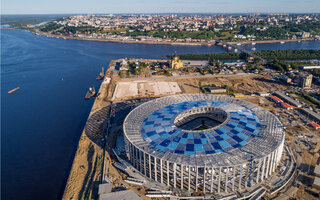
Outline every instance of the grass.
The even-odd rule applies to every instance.
[[[209,129],[209,127],[205,125],[201,125],[201,126],[195,129],[196,130],[204,130]]]

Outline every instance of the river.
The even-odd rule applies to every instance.
[[[94,84],[97,89],[100,83],[95,79],[102,66],[107,66],[110,60],[127,57],[144,58],[165,58],[167,54],[202,53],[220,53],[226,51],[219,46],[186,46],[164,45],[130,44],[112,43],[89,41],[68,40],[38,36],[24,30],[1,29],[1,36],[1,164],[1,199],[57,199],[61,198],[65,184],[74,156],[79,138],[93,103],[93,100],[85,101],[84,96],[89,86]],[[256,50],[269,49],[320,49],[320,42],[309,42],[277,44],[255,44]],[[11,94],[6,93],[17,86],[21,88],[17,91]],[[246,48],[251,48],[251,45],[242,45]]]

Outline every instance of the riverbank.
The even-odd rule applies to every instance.
[[[116,43],[135,44],[139,44],[160,45],[184,45],[195,46],[206,45],[210,46],[214,44],[207,42],[177,42],[157,41],[144,41],[134,40],[136,41],[128,40],[113,39],[91,38],[85,38],[69,36],[53,35],[48,33],[37,31],[36,30],[35,34],[44,36],[49,37],[67,39],[82,40],[89,41],[110,42]],[[291,40],[274,40],[254,41],[245,41],[233,42],[229,42],[227,43],[234,44],[250,44],[254,43],[259,44],[268,44],[286,42],[296,42],[307,41],[311,41],[314,39],[293,39]]]
[[[93,142],[87,135],[85,131],[86,127],[85,127],[80,137],[77,149],[69,175],[64,192],[62,199],[68,200],[73,199],[86,199],[84,197],[98,195],[93,193],[93,188],[97,189],[97,181],[100,182],[102,174],[102,170],[103,160],[104,151],[102,147]],[[110,102],[103,100],[108,97],[108,92],[109,84],[103,81],[97,94],[99,95],[95,100],[90,113],[88,119],[95,113],[101,110],[110,106]],[[105,119],[103,126],[105,126],[108,119]]]
[[[271,40],[255,41],[247,41],[231,42],[228,43],[232,44],[250,44],[254,43],[259,44],[267,44],[288,42],[298,42],[307,41],[311,41],[314,39],[293,39],[289,40]]]

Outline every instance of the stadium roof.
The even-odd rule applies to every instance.
[[[244,107],[238,105],[225,102],[208,100],[203,100],[199,101],[190,101],[173,104],[164,107],[151,113],[143,122],[141,128],[142,137],[155,148],[155,150],[165,153],[166,152],[189,155],[210,154],[228,151],[234,148],[239,148],[245,145],[258,134],[260,124],[258,119],[254,113]],[[225,124],[216,129],[212,129],[200,131],[197,132],[184,130],[174,125],[173,121],[180,113],[196,107],[203,107],[209,105],[215,107],[219,107],[227,111],[230,116],[229,121]]]
[[[212,165],[219,166],[225,166],[241,164],[245,163],[253,157],[256,159],[264,157],[274,151],[284,140],[284,136],[283,127],[278,119],[271,113],[254,104],[227,96],[194,94],[192,95],[178,95],[156,99],[145,103],[132,110],[126,118],[124,122],[124,133],[126,140],[142,151],[155,157],[177,163],[198,166]],[[211,129],[200,131],[191,131],[182,129],[176,126],[174,122],[175,118],[180,114],[194,108],[200,108],[202,107],[214,107],[225,111],[228,115],[227,119],[221,124]]]

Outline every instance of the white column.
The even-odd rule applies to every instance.
[[[130,145],[131,149],[130,150],[131,162],[134,167],[134,150],[133,145]]]
[[[142,174],[142,167],[143,169],[142,164],[142,151],[139,150],[139,154],[140,166],[140,171]]]
[[[157,159],[158,158],[154,157],[154,169],[155,173],[154,171],[155,175],[155,181],[159,181],[157,179]]]
[[[248,186],[248,181],[249,175],[248,177],[249,171],[250,166],[248,168],[248,165],[252,165],[250,163],[250,162],[246,164],[246,168],[245,172],[246,170],[245,175],[245,188],[249,187]]]
[[[170,165],[169,167],[169,163],[167,160],[167,185],[170,186],[170,175],[169,177],[170,174],[169,169]]]
[[[135,154],[136,165],[136,169],[139,170],[139,165],[138,156],[138,152],[137,148],[135,148],[135,152],[136,156]]]
[[[240,191],[241,187],[241,184],[243,172],[243,165],[241,165],[240,168],[240,172],[239,183],[238,188]]]
[[[173,168],[174,182],[174,188],[176,188],[176,163],[173,164]]]
[[[273,152],[271,155],[270,167],[269,170],[269,175],[271,175],[273,166],[274,154]]]
[[[198,191],[198,167],[196,167],[196,182],[195,191]]]
[[[220,193],[220,189],[221,179],[221,168],[223,167],[219,167],[219,172],[218,185],[218,193]]]
[[[180,175],[181,181],[181,190],[183,190],[183,181],[184,179],[183,174],[184,168],[183,170],[184,167],[181,163],[180,167],[181,165],[181,177]]]
[[[143,153],[144,157],[143,155],[144,159],[144,173],[146,177],[146,156],[145,152]]]
[[[204,166],[203,179],[203,193],[205,193],[205,189],[206,177],[205,178],[206,172],[205,174],[206,170],[206,165]]]
[[[257,173],[256,182],[257,184],[259,182],[259,178],[261,167],[261,158],[259,161]]]
[[[213,179],[214,173],[215,171],[213,170],[215,170],[212,165],[211,170],[211,181],[210,192],[213,192]]]
[[[234,166],[233,168],[233,172],[232,185],[232,191],[234,191],[235,179],[236,167],[238,166]]]
[[[273,165],[273,169],[272,172],[275,172],[277,160],[277,154],[278,150],[277,149],[274,153]]]
[[[266,170],[265,177],[268,178],[268,174],[270,161],[270,155],[268,155],[267,160],[268,158],[267,162],[267,166]]]
[[[227,166],[226,170],[225,183],[225,192],[227,193],[228,179],[229,168]]]
[[[261,176],[261,181],[265,180],[264,179],[265,173],[264,175],[265,170],[266,158],[267,157],[264,157],[263,162],[263,164]]]
[[[162,159],[160,159],[160,163],[161,169],[160,167],[161,175],[161,183],[163,183],[163,166]]]
[[[151,156],[149,153],[149,176],[152,180],[152,176],[151,163]]]
[[[188,191],[190,191],[191,179],[191,168],[189,164],[188,169]]]

